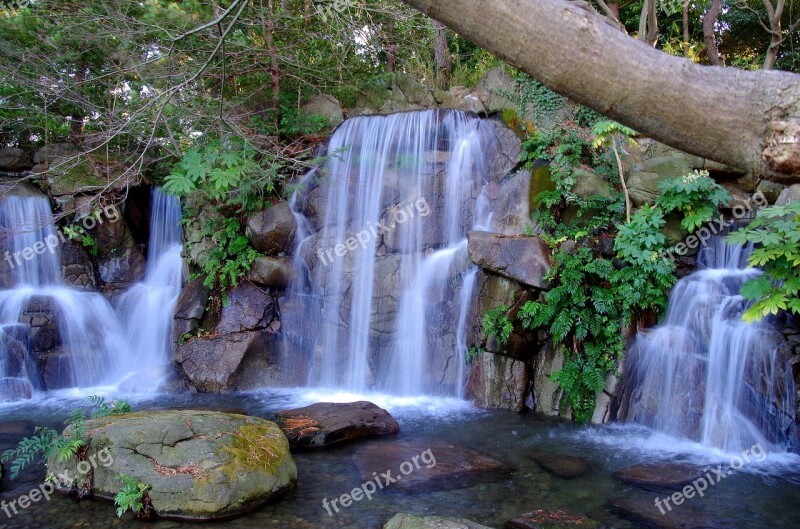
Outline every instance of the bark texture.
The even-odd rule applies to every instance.
[[[687,152],[754,172],[782,182],[800,182],[800,172],[796,163],[800,153],[800,109],[800,75],[770,70],[756,72],[702,65],[661,52],[618,31],[596,14],[581,8],[579,4],[565,0],[456,0],[445,2],[433,0],[404,0],[433,18],[439,20],[492,53],[525,71],[553,90],[664,143]]]

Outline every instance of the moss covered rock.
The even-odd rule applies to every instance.
[[[126,475],[150,486],[149,495],[156,514],[161,517],[180,520],[195,521],[230,518],[251,510],[293,487],[297,477],[296,466],[290,454],[288,441],[277,425],[263,419],[241,415],[203,411],[180,410],[176,411],[142,412],[95,419],[85,423],[89,446],[85,456],[86,461],[97,461],[90,478],[80,472],[81,467],[74,459],[67,462],[49,461],[48,471],[57,475],[65,471],[78,478],[79,485],[88,484],[97,497],[113,498],[123,486],[119,476]]]

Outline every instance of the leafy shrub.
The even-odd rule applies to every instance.
[[[117,507],[116,513],[118,517],[122,517],[129,510],[133,512],[139,518],[145,519],[149,518],[152,507],[149,498],[148,493],[150,486],[143,483],[128,475],[122,475],[117,478],[123,483],[123,486],[114,498],[114,502]]]
[[[747,321],[759,320],[769,314],[776,314],[782,310],[796,314],[800,314],[800,238],[800,201],[795,201],[786,206],[774,206],[761,210],[757,218],[741,229],[731,233],[728,237],[730,241],[739,244],[752,243],[758,245],[749,257],[749,265],[762,268],[763,274],[746,282],[741,289],[741,296],[755,302],[743,313],[743,319]]]
[[[687,232],[692,232],[711,220],[720,206],[731,200],[731,194],[723,187],[710,178],[708,171],[702,170],[694,170],[693,172],[681,177],[663,181],[658,185],[662,193],[656,199],[656,203],[666,214],[676,210],[684,216],[681,222],[681,228]]]

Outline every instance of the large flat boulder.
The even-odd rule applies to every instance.
[[[509,476],[512,469],[505,463],[488,455],[469,448],[441,441],[407,441],[403,442],[383,442],[370,444],[358,449],[352,457],[361,478],[364,482],[376,479],[373,473],[381,473],[384,477],[382,482],[385,486],[416,493],[470,487],[478,483],[497,480]],[[386,471],[390,472],[389,476],[384,475]]]
[[[156,515],[165,518],[190,521],[200,521],[231,518],[258,507],[293,487],[298,476],[286,438],[275,424],[260,418],[217,412],[184,410],[124,414],[87,421],[88,449],[85,455],[86,461],[95,461],[93,475],[79,471],[82,467],[74,458],[60,462],[56,456],[47,463],[49,471],[57,475],[65,471],[91,487],[94,496],[112,499],[123,486],[119,476],[126,475],[150,487],[148,493]],[[58,483],[61,492],[69,492]]]
[[[470,261],[485,269],[526,285],[539,288],[547,288],[547,283],[543,278],[551,269],[549,257],[550,253],[546,244],[539,237],[509,236],[488,232],[478,231],[470,231],[468,235],[468,249]]]
[[[467,520],[449,517],[429,516],[415,516],[410,514],[400,513],[394,516],[385,524],[383,529],[490,529],[489,527]]]
[[[292,446],[303,448],[320,448],[350,442],[366,437],[394,435],[400,432],[400,427],[394,418],[385,410],[370,402],[361,401],[349,403],[318,403],[302,408],[279,411],[276,415],[276,420]]]

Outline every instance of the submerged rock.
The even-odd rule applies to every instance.
[[[394,488],[414,493],[470,487],[477,483],[496,480],[508,476],[512,469],[507,464],[483,453],[461,446],[441,441],[415,441],[411,442],[387,442],[371,444],[358,449],[352,457],[361,478],[365,481],[380,479],[384,487]],[[375,478],[376,473],[386,477]]]
[[[398,513],[385,524],[383,529],[490,529],[489,527],[467,520],[455,518],[432,516],[427,516],[421,517],[402,513]]]
[[[598,522],[595,521],[582,514],[576,514],[558,510],[550,510],[540,509],[532,512],[525,513],[507,521],[504,526],[508,529],[593,529],[598,527]]]
[[[85,425],[91,436],[85,458],[87,462],[95,461],[93,476],[80,472],[81,466],[73,459],[62,463],[55,457],[48,462],[48,470],[55,475],[66,472],[82,481],[87,481],[95,496],[112,499],[122,487],[120,475],[127,475],[150,487],[148,493],[157,516],[178,520],[195,521],[231,518],[251,510],[293,487],[297,478],[297,470],[289,450],[289,444],[277,425],[264,419],[233,414],[189,410],[133,413],[90,420]],[[57,483],[60,492],[69,492]]]
[[[734,526],[729,522],[715,518],[705,513],[684,505],[662,513],[657,507],[653,500],[645,499],[617,498],[608,501],[611,511],[626,519],[651,527],[662,529],[729,529]]]
[[[581,476],[587,473],[589,468],[589,462],[584,458],[572,456],[550,454],[542,452],[535,452],[529,457],[543,469],[552,474],[565,479],[570,479]]]
[[[701,468],[690,464],[674,463],[663,463],[659,464],[645,464],[628,467],[618,471],[614,474],[622,482],[647,489],[662,490],[679,490],[702,476],[704,472]]]
[[[394,435],[401,431],[395,419],[385,410],[370,402],[361,401],[350,403],[318,403],[302,408],[281,411],[276,414],[276,421],[293,447],[320,448],[353,441],[366,437]]]

